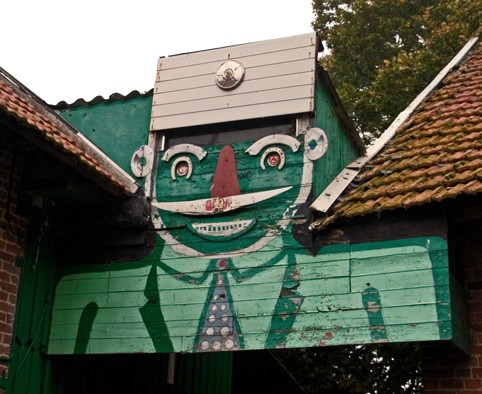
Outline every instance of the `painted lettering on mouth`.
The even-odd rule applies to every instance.
[[[205,223],[192,223],[188,224],[189,230],[195,234],[205,239],[212,241],[226,241],[241,236],[253,228],[256,223],[256,219],[251,220],[236,220],[227,222]]]
[[[207,213],[209,213],[224,212],[231,204],[231,198],[227,197],[227,198],[216,197],[211,199],[207,199],[205,203],[205,209]]]

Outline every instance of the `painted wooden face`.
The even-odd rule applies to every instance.
[[[210,256],[245,253],[260,249],[276,236],[287,230],[290,220],[310,193],[312,178],[312,162],[305,157],[306,150],[312,149],[304,136],[295,137],[281,134],[272,134],[250,141],[202,147],[196,144],[182,143],[171,146],[160,159],[157,172],[156,199],[153,204],[157,209],[154,219],[162,238],[178,252],[192,256]]]

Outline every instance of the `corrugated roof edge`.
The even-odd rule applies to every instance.
[[[56,104],[50,104],[49,107],[55,110],[61,110],[95,105],[105,103],[105,104],[118,101],[125,100],[129,100],[141,97],[148,97],[153,95],[153,89],[150,89],[149,91],[142,93],[137,90],[133,90],[133,91],[126,95],[118,93],[114,93],[109,96],[109,98],[104,98],[103,96],[99,95],[89,101],[82,98],[77,99],[77,100],[70,104],[65,101],[61,101]]]

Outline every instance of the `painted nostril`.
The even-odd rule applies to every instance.
[[[236,163],[233,148],[228,145],[222,148],[218,157],[218,161],[214,175],[210,192],[212,197],[218,197],[222,198],[240,194],[240,190],[236,167]]]

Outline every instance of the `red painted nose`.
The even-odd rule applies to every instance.
[[[223,198],[229,196],[241,194],[237,174],[235,157],[233,148],[228,145],[223,147],[219,155],[217,164],[213,179],[212,185],[210,191],[212,197],[218,197]]]

